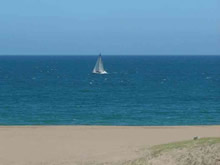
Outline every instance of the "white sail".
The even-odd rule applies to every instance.
[[[107,74],[107,73],[104,69],[104,67],[101,56],[100,54],[95,65],[94,70],[93,68],[93,73],[100,74]]]

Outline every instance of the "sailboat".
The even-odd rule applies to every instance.
[[[102,60],[101,53],[98,57],[97,61],[93,70],[92,73],[97,74],[107,74],[107,73],[104,69],[103,63]]]

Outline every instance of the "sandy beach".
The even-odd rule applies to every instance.
[[[60,164],[64,165],[81,164],[91,164],[126,161],[134,159],[139,157],[143,149],[150,146],[172,142],[187,140],[192,140],[194,136],[205,137],[220,137],[220,126],[185,126],[163,127],[146,127],[116,126],[0,126],[0,165],[49,165],[51,164],[56,165]]]

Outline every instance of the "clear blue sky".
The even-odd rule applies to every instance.
[[[220,0],[0,0],[0,54],[23,54],[28,55],[47,54],[68,54],[72,55],[97,54],[101,51],[103,54],[114,55],[120,54],[129,55],[133,54],[146,55],[158,55],[165,54],[169,55],[188,54],[196,55],[203,54],[220,54]]]

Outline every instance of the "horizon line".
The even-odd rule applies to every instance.
[[[100,55],[109,56],[220,56],[220,54],[175,54],[177,55],[173,54],[102,54]],[[0,56],[97,56],[100,54],[0,54]]]

